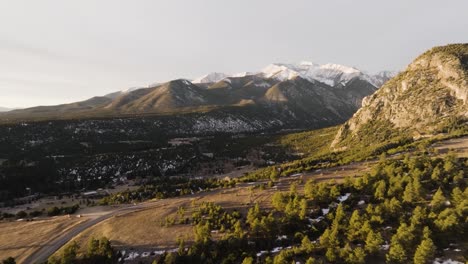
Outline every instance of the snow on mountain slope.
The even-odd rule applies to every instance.
[[[243,77],[251,75],[255,75],[266,78],[270,78],[282,81],[289,80],[300,77],[310,81],[318,81],[326,84],[330,86],[344,85],[354,78],[358,77],[363,80],[367,81],[378,88],[385,82],[396,75],[396,72],[385,71],[374,74],[369,74],[353,67],[330,63],[322,65],[306,61],[295,64],[279,63],[270,64],[257,73],[253,72],[245,72],[234,74],[228,74],[216,72],[207,74],[192,81],[192,83],[213,83],[232,77]]]
[[[139,90],[140,89],[144,89],[140,87],[133,87],[131,88],[130,88],[115,92],[107,94],[102,97],[104,97],[112,99],[114,99],[121,95],[129,93],[133,91]]]
[[[379,88],[386,80],[395,75],[393,72],[382,72],[375,75],[371,75],[352,67],[336,64],[327,64],[321,65],[310,62],[302,62],[298,64],[289,64],[279,63],[271,64],[262,69],[261,74],[267,78],[274,78],[282,81],[292,79],[299,76],[310,81],[316,80],[331,86],[335,86],[339,84],[344,85],[353,78],[358,77],[369,82]]]
[[[212,83],[220,81],[230,76],[226,74],[218,72],[213,72],[211,73],[210,73],[201,77],[197,78],[192,81],[192,83]]]

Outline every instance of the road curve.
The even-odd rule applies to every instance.
[[[74,227],[69,231],[62,235],[58,236],[26,258],[23,262],[27,264],[40,263],[47,261],[47,259],[64,245],[76,236],[87,229],[93,226],[114,216],[126,214],[146,209],[157,206],[159,204],[149,203],[144,203],[146,204],[135,205],[119,208],[97,218],[86,221]]]
[[[128,205],[116,209],[96,218],[86,221],[72,228],[64,234],[62,234],[57,237],[52,239],[47,243],[22,261],[22,263],[28,264],[43,263],[52,255],[63,246],[85,230],[94,226],[114,216],[123,215],[139,211],[166,206],[168,199],[191,199],[199,197],[203,195],[213,194],[221,191],[223,189],[216,189],[206,192],[202,192],[191,195],[171,198],[160,200],[144,202],[136,205]]]

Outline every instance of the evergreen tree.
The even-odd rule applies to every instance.
[[[250,257],[245,257],[242,263],[243,264],[252,264],[254,263],[254,259],[253,258],[249,256]]]
[[[209,226],[209,223],[207,222],[204,224],[201,222],[194,227],[195,242],[200,243],[207,243],[211,238],[211,234]]]
[[[280,173],[279,172],[276,167],[273,167],[271,173],[270,172],[270,177],[271,181],[276,182],[279,178]]]
[[[413,262],[414,260],[414,264],[423,264],[430,263],[434,258],[436,248],[433,242],[430,237],[430,231],[428,227],[425,227],[423,231],[423,239],[417,248],[414,257]]]
[[[313,251],[314,247],[314,245],[310,240],[307,235],[302,239],[301,243],[301,247],[303,251],[304,250],[307,254],[309,254]]]
[[[328,247],[326,251],[326,252],[325,256],[327,260],[331,262],[335,262],[337,258],[336,249],[331,247]]]
[[[407,263],[408,257],[407,259],[407,254],[402,245],[397,241],[391,243],[389,251],[386,256],[387,262],[392,263]]]
[[[436,182],[440,182],[442,178],[442,171],[438,165],[437,168],[436,166],[432,172],[431,177],[432,180]]]
[[[417,194],[416,194],[414,189],[413,186],[412,182],[409,182],[406,186],[404,191],[403,194],[403,201],[407,203],[412,203],[416,201]]]
[[[299,217],[301,220],[305,219],[305,218],[307,214],[307,210],[308,206],[307,201],[306,199],[301,199],[300,202],[300,206]]]
[[[88,242],[87,255],[90,257],[98,254],[99,248],[99,240],[95,239],[96,238],[91,237]]]
[[[445,202],[447,201],[446,197],[444,196],[441,188],[439,188],[434,195],[430,204],[433,210],[435,211],[439,211],[445,206]]]
[[[16,262],[14,258],[13,257],[9,257],[5,259],[2,261],[2,264],[16,264]]]
[[[77,243],[76,242],[72,242],[71,244],[65,247],[62,253],[60,264],[71,264],[75,263],[77,254],[77,251],[79,247]]]
[[[377,253],[380,249],[380,245],[384,242],[382,237],[380,233],[379,232],[375,232],[372,230],[370,230],[367,236],[365,243],[365,250],[371,254]]]
[[[361,227],[362,229],[363,222],[359,212],[359,210],[354,210],[350,218],[349,222],[349,226],[347,230],[347,237],[349,241],[352,241],[358,238],[360,233]]]
[[[261,215],[260,208],[257,202],[254,207],[250,208],[247,215],[247,220],[245,221],[249,224],[251,224],[253,223],[255,219],[259,218]],[[282,193],[277,193],[280,194]]]
[[[427,213],[425,209],[425,208],[418,206],[413,210],[412,215],[410,220],[410,224],[413,228],[420,227],[424,222],[427,218]]]
[[[375,198],[379,200],[384,200],[385,198],[385,194],[387,190],[386,186],[386,182],[384,180],[380,180],[376,185],[374,195]]]
[[[434,221],[434,223],[439,230],[444,231],[448,230],[458,225],[459,223],[455,210],[451,208],[446,208],[446,209],[439,213]]]

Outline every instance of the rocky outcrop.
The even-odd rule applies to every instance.
[[[346,142],[354,142],[359,141],[369,133],[373,131],[382,131],[382,126],[388,130],[398,130],[409,136],[415,136],[431,134],[442,130],[455,121],[468,119],[468,44],[454,44],[449,46],[436,47],[426,52],[413,61],[405,70],[389,81],[373,94],[363,99],[362,107],[341,127],[332,144],[334,148],[346,147]]]

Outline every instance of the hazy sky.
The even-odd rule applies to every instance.
[[[296,62],[305,60],[320,63],[332,62],[357,67],[366,71],[395,70],[402,69],[416,56],[432,46],[457,42],[468,42],[468,0],[431,1],[425,0],[341,0],[314,1],[310,0],[214,0],[120,1],[114,0],[42,1],[0,0],[0,106],[21,107],[62,103],[80,100],[118,90],[161,82],[181,77],[192,78],[214,71],[231,73],[258,70],[272,62]]]

